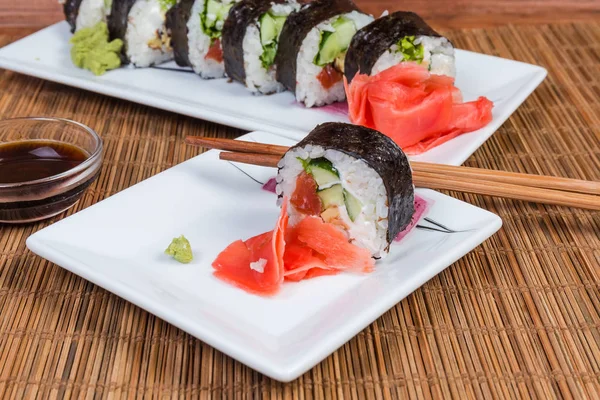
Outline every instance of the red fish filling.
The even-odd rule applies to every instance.
[[[314,178],[306,172],[302,172],[298,177],[296,181],[296,187],[290,199],[290,203],[294,206],[296,210],[306,215],[317,215],[321,214],[322,204],[321,200],[317,194],[317,184]]]
[[[317,78],[321,84],[324,89],[330,89],[334,85],[342,80],[343,76],[341,72],[334,68],[333,64],[327,64],[321,71],[317,76]]]
[[[212,59],[219,63],[223,62],[223,53],[221,45],[220,39],[215,39],[212,43],[206,55],[205,54],[205,59]]]

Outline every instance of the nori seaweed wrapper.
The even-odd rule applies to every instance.
[[[166,14],[166,25],[168,33],[171,38],[171,44],[174,54],[174,58],[177,64],[182,67],[191,66],[189,58],[188,31],[187,24],[191,15],[191,11],[195,0],[182,0],[172,7]]]
[[[302,148],[310,144],[311,145],[339,151],[363,161],[381,177],[385,186],[388,199],[388,225],[387,240],[390,244],[401,231],[405,229],[411,221],[414,213],[414,188],[412,178],[412,171],[407,157],[398,145],[390,138],[375,130],[357,125],[331,122],[319,125],[308,134],[304,139],[294,146],[290,150]]]
[[[244,66],[243,49],[243,40],[248,26],[256,22],[256,20],[270,9],[273,3],[283,3],[283,0],[278,0],[274,1],[268,0],[246,0],[234,4],[230,10],[228,16],[223,25],[221,42],[223,53],[225,71],[228,77],[245,84],[246,75]]]
[[[127,45],[125,38],[128,22],[128,16],[131,9],[137,0],[113,0],[111,11],[111,14],[108,18],[107,24],[109,31],[110,41],[117,39],[121,39],[125,45],[123,47],[121,58],[123,64],[128,64],[129,62],[125,54],[125,49]]]
[[[440,37],[442,36],[432,29],[423,19],[413,12],[398,11],[378,19],[374,21],[357,32],[354,36],[347,51],[344,66],[344,71],[347,81],[350,82],[357,73],[370,75],[373,66],[383,53],[406,36],[425,36]]]
[[[314,0],[297,12],[294,12],[288,17],[280,35],[278,49],[275,60],[275,64],[277,69],[277,81],[284,85],[290,91],[295,92],[296,84],[297,60],[297,56],[303,41],[309,32],[319,24],[331,18],[341,14],[345,14],[354,11],[360,11],[352,1],[348,0]]]
[[[66,0],[63,6],[63,10],[65,15],[66,20],[69,24],[71,28],[71,33],[74,33],[76,29],[76,22],[78,15],[79,10],[82,0]]]

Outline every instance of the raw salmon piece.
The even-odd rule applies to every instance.
[[[319,215],[321,211],[322,205],[321,201],[317,193],[317,183],[311,175],[303,171],[296,179],[296,187],[290,199],[290,203],[294,206],[297,211],[307,215]]]
[[[297,233],[297,240],[314,250],[323,260],[326,265],[335,269],[362,272],[371,272],[374,266],[374,261],[367,249],[360,248],[348,242],[345,234],[331,224],[324,223],[319,217],[306,217],[296,225]]]
[[[285,200],[275,229],[249,239],[245,242],[238,240],[227,247],[212,264],[215,269],[214,275],[222,280],[239,287],[251,293],[262,295],[271,295],[276,294],[284,280],[284,263],[283,259],[285,248],[285,231],[287,227],[288,219],[286,202]]]

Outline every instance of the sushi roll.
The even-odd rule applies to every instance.
[[[220,78],[225,76],[221,38],[223,27],[231,8],[238,0],[182,0],[181,2],[169,17],[168,27],[173,33],[173,44],[177,63],[182,66],[191,66],[195,72],[205,79]]]
[[[407,61],[416,62],[427,67],[432,74],[455,77],[455,62],[453,45],[449,40],[436,32],[422,19],[416,13],[399,11],[380,18],[358,31],[352,40],[347,52],[344,67],[346,77],[349,83],[358,72],[369,75],[374,75],[397,64]]]
[[[222,44],[225,72],[228,77],[245,84],[251,92],[256,93],[268,94],[284,90],[284,86],[276,81],[274,61],[277,52],[279,35],[289,14],[299,9],[299,4],[294,2],[263,0],[246,0],[234,5],[231,9],[222,29]]]
[[[111,39],[122,39],[125,45],[124,56],[126,61],[137,67],[147,67],[168,61],[173,58],[173,51],[170,43],[170,39],[165,25],[166,21],[166,14],[172,6],[176,4],[177,0],[113,0],[111,15],[108,21],[109,30],[111,34]]]
[[[350,0],[315,0],[289,16],[282,30],[279,40],[279,48],[275,60],[278,81],[295,94],[297,101],[303,103],[306,107],[321,106],[345,99],[345,94],[342,74],[346,49],[355,33],[373,20],[372,16],[361,13]]]
[[[63,4],[63,10],[67,21],[71,28],[71,32],[73,33],[81,29],[95,26],[98,22],[106,22],[111,12],[112,0],[62,0],[58,2]]]
[[[167,12],[166,23],[167,31],[171,38],[171,46],[173,50],[175,62],[182,67],[191,67],[191,63],[189,59],[188,30],[187,24],[191,16],[192,7],[194,3],[194,0],[180,0],[179,3],[174,6]]]
[[[280,204],[286,198],[291,227],[308,215],[319,215],[324,222],[334,224],[344,231],[351,242],[359,247],[368,249],[374,258],[385,257],[393,240],[410,222],[414,213],[414,190],[411,167],[406,156],[393,140],[377,131],[356,125],[340,123],[326,123],[316,127],[306,138],[288,150],[279,163],[276,190]]]

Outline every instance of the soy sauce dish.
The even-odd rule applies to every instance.
[[[0,223],[24,223],[42,220],[60,214],[76,204],[86,190],[99,175],[102,162],[103,142],[96,132],[85,125],[65,119],[53,118],[19,118],[0,121]]]

